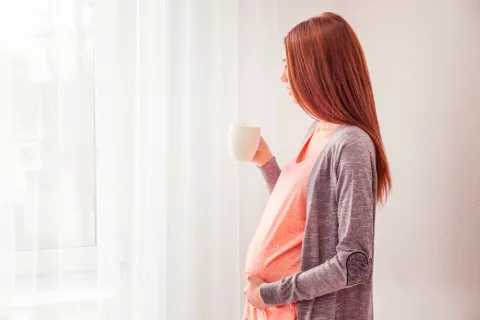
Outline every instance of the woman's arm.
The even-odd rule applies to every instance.
[[[281,170],[279,166],[275,157],[272,157],[271,160],[264,165],[260,167],[259,167],[267,184],[270,195],[271,194],[281,173]]]
[[[256,153],[251,161],[254,164],[260,169],[267,183],[268,189],[270,194],[271,194],[280,175],[281,171],[279,166],[268,145],[261,136],[259,143]]]
[[[343,147],[338,165],[338,181],[336,186],[338,203],[338,244],[336,248],[337,254],[322,264],[309,270],[297,273],[273,283],[265,283],[260,286],[260,294],[266,305],[278,305],[305,300],[311,300],[317,297],[368,281],[371,277],[372,265],[371,267],[373,244],[374,214],[376,201],[375,196],[374,176],[375,172],[374,151],[363,143],[354,140]],[[311,203],[310,208],[315,208],[317,204]]]

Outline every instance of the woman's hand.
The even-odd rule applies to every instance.
[[[264,137],[260,137],[260,141],[255,155],[251,161],[253,163],[259,167],[261,167],[267,164],[273,157],[273,156],[267,144],[263,138]]]
[[[248,301],[256,308],[262,310],[266,308],[267,307],[263,301],[260,294],[260,287],[264,282],[262,279],[254,275],[248,275],[247,279],[248,283],[247,287],[244,289],[244,293]]]

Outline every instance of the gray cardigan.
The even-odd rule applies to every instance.
[[[263,283],[260,289],[260,294],[265,304],[269,306],[285,304],[293,302],[298,302],[298,320],[373,320],[372,299],[372,281],[376,192],[377,179],[374,144],[368,134],[356,127],[343,125],[336,130],[318,157],[310,175],[307,190],[307,218],[301,258],[301,271],[273,283]],[[281,172],[275,157],[261,169],[271,193]]]

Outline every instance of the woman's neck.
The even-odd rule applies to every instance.
[[[317,132],[321,132],[326,133],[334,131],[338,128],[339,124],[332,123],[320,120],[318,120],[316,125],[315,130]]]

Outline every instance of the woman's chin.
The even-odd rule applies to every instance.
[[[296,104],[298,104],[297,100],[294,98],[296,97],[294,97],[292,92],[289,92],[288,94],[290,97],[292,102]]]

